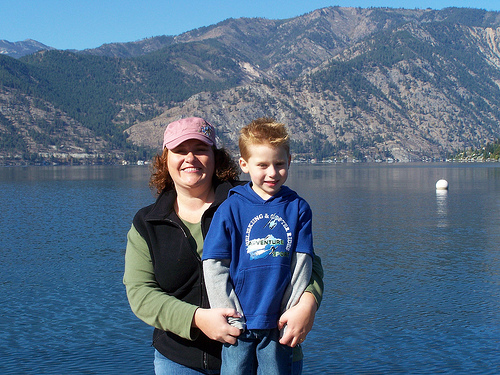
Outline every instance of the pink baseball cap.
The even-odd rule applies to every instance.
[[[164,133],[164,137],[163,148],[172,149],[176,147],[186,140],[195,139],[199,140],[211,146],[216,146],[215,131],[214,127],[204,119],[196,117],[190,117],[175,121],[169,124]]]

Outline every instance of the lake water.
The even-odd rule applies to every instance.
[[[491,374],[500,373],[500,164],[293,165],[291,170],[288,185],[309,201],[314,213],[314,237],[316,252],[321,255],[325,272],[325,294],[312,331],[304,344],[306,374],[423,374],[436,373]],[[0,168],[0,374],[152,374],[151,329],[132,314],[126,300],[122,279],[126,234],[135,211],[155,199],[147,186],[149,172],[147,167],[56,167]],[[442,178],[448,179],[450,190],[442,194],[436,191],[435,183]]]

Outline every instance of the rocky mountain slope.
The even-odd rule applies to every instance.
[[[0,40],[0,55],[10,56],[15,58],[19,58],[23,56],[44,50],[48,50],[55,49],[41,43],[31,39],[26,40],[17,42],[10,42],[6,40]]]
[[[112,44],[76,53],[57,51],[39,53],[16,60],[5,58],[0,61],[0,141],[5,145],[0,154],[7,158],[23,148],[25,153],[55,153],[61,151],[60,146],[87,154],[110,153],[119,157],[135,157],[147,155],[147,149],[158,150],[164,126],[172,120],[191,115],[201,116],[217,125],[220,142],[236,152],[237,133],[240,127],[259,116],[272,116],[288,125],[293,135],[293,150],[298,157],[373,160],[395,159],[403,161],[443,158],[449,153],[496,140],[500,134],[500,13],[472,9],[416,10],[373,8],[368,9],[331,7],[317,10],[299,17],[285,20],[250,19],[232,19],[176,36],[163,36],[130,43]],[[55,123],[55,117],[64,131],[55,131],[47,125]],[[14,132],[18,135],[16,140],[7,137]]]

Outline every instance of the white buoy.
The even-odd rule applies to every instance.
[[[445,179],[441,179],[437,181],[436,185],[436,189],[439,190],[447,190],[448,188],[448,183]]]

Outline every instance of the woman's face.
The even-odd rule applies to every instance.
[[[169,173],[174,183],[176,188],[185,188],[189,189],[199,187],[207,188],[212,185],[212,179],[215,167],[215,157],[212,147],[201,141],[192,139],[184,142],[175,148],[168,151],[167,156],[167,164]]]

